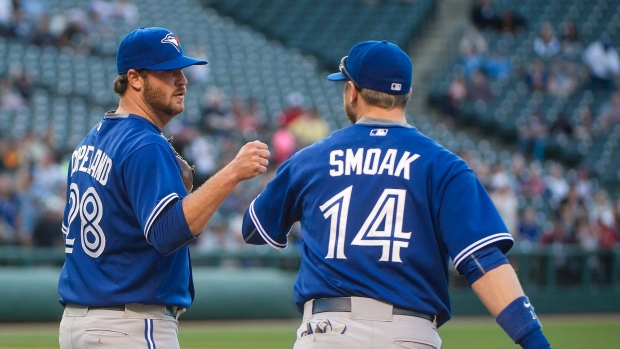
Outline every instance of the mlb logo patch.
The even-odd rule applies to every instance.
[[[398,83],[392,83],[391,86],[391,90],[396,91],[401,91],[402,87],[402,84]]]
[[[386,136],[388,132],[388,130],[387,129],[372,129],[370,133],[370,136]]]

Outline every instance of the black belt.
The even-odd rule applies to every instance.
[[[124,305],[120,305],[118,306],[89,306],[88,309],[113,310],[116,311],[124,311],[126,310]],[[165,308],[164,315],[171,316],[176,318],[176,317],[178,313],[181,308],[177,306],[166,306]]]
[[[338,298],[325,298],[315,299],[313,302],[312,312],[313,314],[325,312],[351,312],[351,299],[347,297],[342,297]],[[394,306],[392,313],[394,315],[402,315],[418,317],[429,321],[434,322],[435,320],[435,316],[411,310],[400,308]]]

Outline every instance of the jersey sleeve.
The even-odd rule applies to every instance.
[[[179,166],[170,147],[166,144],[153,143],[141,147],[128,157],[123,168],[123,176],[126,187],[126,192],[140,225],[147,240],[152,225],[155,220],[164,210],[167,206],[181,199],[187,195],[180,173]]]
[[[442,236],[456,268],[469,255],[487,246],[496,246],[505,254],[512,246],[514,241],[485,189],[469,168],[461,171],[446,184],[441,201],[441,206],[439,214]]]
[[[299,218],[299,211],[295,199],[292,180],[292,159],[281,165],[274,179],[270,182],[259,196],[252,201],[245,214],[242,231],[245,241],[251,244],[268,244],[273,247],[279,249],[284,249],[287,245],[287,238],[292,226]]]

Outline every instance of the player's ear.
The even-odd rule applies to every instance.
[[[134,69],[130,69],[127,73],[127,77],[129,86],[133,88],[134,90],[139,91],[142,89],[146,76],[138,71]]]
[[[359,96],[359,90],[356,89],[354,84],[350,81],[346,81],[345,83],[346,85],[346,89],[344,89],[350,93],[345,93],[345,98],[346,98],[350,99],[348,100],[349,104],[353,105],[356,103]]]

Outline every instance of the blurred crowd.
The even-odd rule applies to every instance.
[[[604,37],[594,43],[582,43],[573,23],[565,22],[559,29],[544,23],[531,49],[537,57],[531,64],[515,67],[504,47],[491,48],[482,31],[517,33],[526,30],[527,21],[516,13],[488,11],[492,1],[480,0],[472,10],[472,27],[464,33],[459,46],[463,69],[452,82],[444,111],[451,118],[457,117],[460,104],[468,100],[491,101],[495,96],[491,83],[508,79],[520,79],[532,93],[569,96],[582,87],[610,91],[610,101],[595,112],[586,105],[579,110],[579,122],[574,123],[562,113],[549,125],[534,108],[531,116],[519,131],[518,151],[501,160],[481,156],[482,152],[464,150],[458,153],[470,166],[487,189],[518,246],[525,249],[541,246],[576,246],[585,250],[608,249],[617,247],[620,228],[620,201],[600,186],[587,167],[571,168],[545,157],[545,145],[548,137],[575,137],[588,140],[599,132],[609,132],[610,126],[620,122],[620,92],[616,91],[617,53]],[[254,248],[243,243],[240,232],[243,212],[274,174],[278,166],[296,151],[326,136],[332,131],[314,106],[306,101],[303,94],[293,91],[287,96],[284,108],[277,115],[263,115],[258,101],[251,98],[226,95],[214,86],[205,91],[198,122],[192,123],[173,120],[163,134],[171,136],[174,147],[196,168],[194,189],[232,160],[243,143],[257,139],[268,143],[272,154],[271,163],[267,174],[241,184],[224,203],[205,230],[191,247],[197,251],[233,251]],[[59,148],[52,130],[39,134],[31,131],[20,137],[8,134],[0,135],[0,245],[31,246],[62,246],[64,242],[60,227],[65,203],[67,163],[72,149]],[[42,0],[0,0],[0,35],[41,45],[68,45],[91,52],[97,47],[95,38],[106,34],[104,27],[114,23],[134,24],[138,17],[134,4],[127,0],[94,0],[89,11],[70,9],[49,15]],[[0,80],[0,108],[13,108],[30,103],[34,83],[23,70],[15,69]],[[188,69],[190,83],[204,84],[204,78]],[[85,36],[67,33],[76,20]],[[299,227],[295,226],[289,237],[292,245],[298,240]],[[602,59],[608,59],[610,68],[602,72],[600,68]],[[415,115],[410,115],[410,122],[415,125]],[[47,35],[49,40],[33,40]]]
[[[253,98],[244,99],[237,96],[228,97],[216,88],[206,90],[201,110],[201,119],[195,123],[173,120],[163,132],[168,137],[172,136],[172,144],[191,164],[195,165],[194,188],[199,186],[217,171],[233,159],[243,144],[258,139],[269,144],[272,157],[268,173],[239,185],[223,204],[206,229],[194,243],[194,248],[203,251],[237,250],[245,247],[241,239],[240,226],[243,212],[273,175],[278,166],[296,151],[328,135],[331,130],[327,123],[313,106],[308,106],[303,95],[294,91],[287,96],[285,107],[277,115],[263,116]],[[37,246],[61,246],[64,242],[60,228],[66,199],[66,175],[72,149],[63,149],[58,146],[51,129],[40,135],[31,130],[19,139],[6,135],[0,136],[0,245]]]
[[[130,0],[93,0],[90,7],[86,9],[78,7],[63,8],[59,11],[50,12],[47,0],[0,0],[0,36],[13,39],[40,46],[68,47],[80,52],[88,54],[98,54],[104,45],[100,45],[104,39],[113,35],[115,27],[124,25],[133,26],[137,24],[139,17],[138,7]]]
[[[565,144],[572,141],[588,144],[595,137],[609,133],[620,123],[620,94],[618,82],[620,77],[620,59],[607,34],[591,42],[584,42],[574,22],[567,20],[555,27],[551,22],[543,22],[536,27],[529,27],[526,19],[518,13],[510,10],[499,11],[492,0],[476,0],[471,2],[470,25],[459,40],[460,69],[450,82],[443,106],[444,119],[449,125],[456,124],[465,103],[490,103],[500,94],[502,85],[522,86],[525,90],[517,92],[530,96],[529,112],[518,125],[516,151],[509,160],[511,164],[483,161],[465,152],[461,156],[467,160],[487,188],[518,244],[524,248],[546,245],[574,245],[587,250],[613,248],[617,246],[620,226],[619,200],[596,182],[587,166],[578,164],[574,169],[552,159],[549,144],[555,141]],[[591,91],[608,97],[602,105],[579,103],[576,110],[568,110],[566,106],[555,109],[543,109],[541,103],[548,98],[567,100],[581,91]],[[528,37],[528,33],[533,33],[530,47],[525,47],[514,60],[514,48],[507,45],[515,36]],[[500,39],[490,44],[488,37]]]
[[[485,105],[494,100],[501,91],[500,85],[508,83],[523,86],[526,91],[516,91],[530,94],[532,103],[529,107],[529,114],[524,116],[518,125],[518,150],[528,158],[544,161],[550,152],[549,144],[552,139],[565,144],[567,139],[587,144],[598,135],[610,132],[614,126],[620,124],[620,93],[617,88],[620,77],[620,57],[608,34],[604,33],[594,41],[584,42],[573,21],[567,20],[554,27],[551,22],[544,22],[534,28],[527,28],[527,22],[519,14],[509,11],[498,13],[491,0],[477,0],[472,7],[471,24],[460,39],[459,48],[462,69],[455,75],[448,88],[444,109],[447,122],[458,121],[461,109],[465,103],[481,102]],[[575,110],[567,109],[566,105],[553,109],[543,108],[543,102],[547,99],[567,100],[584,91],[589,91],[609,97],[601,106],[581,102]],[[536,34],[530,45],[522,50],[520,59],[514,59],[514,49],[509,46],[510,40],[497,40],[500,44],[491,45],[487,37],[511,38],[516,35],[527,36],[528,32]]]

